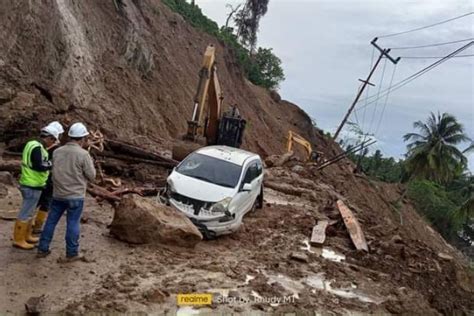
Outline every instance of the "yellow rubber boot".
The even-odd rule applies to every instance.
[[[34,221],[33,228],[33,234],[40,234],[42,231],[43,225],[47,217],[47,212],[40,210],[38,210],[36,217]]]
[[[37,237],[33,236],[33,220],[30,220],[28,223],[27,229],[26,240],[28,243],[33,244],[38,243],[39,239],[39,237]]]
[[[17,220],[14,227],[13,246],[19,248],[23,249],[28,250],[34,249],[34,245],[30,244],[26,241],[27,231],[29,224],[29,222],[25,222]]]

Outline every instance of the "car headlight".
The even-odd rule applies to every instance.
[[[224,213],[228,212],[228,208],[230,203],[232,200],[231,196],[226,198],[216,203],[210,208],[210,212],[213,213]]]

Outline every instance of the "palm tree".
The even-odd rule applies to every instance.
[[[431,114],[426,123],[418,121],[413,124],[414,128],[420,130],[420,133],[409,133],[403,136],[404,141],[413,141],[406,146],[408,150],[406,164],[407,170],[412,177],[425,178],[441,183],[446,183],[453,179],[456,175],[460,175],[467,165],[467,159],[461,151],[456,146],[463,142],[471,141],[464,131],[464,127],[459,123],[453,115],[446,113],[441,114]]]

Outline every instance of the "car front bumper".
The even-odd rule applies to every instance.
[[[225,218],[225,214],[212,216],[203,216],[195,215],[191,206],[182,203],[171,198],[170,197],[169,202],[171,206],[183,213],[199,228],[204,236],[205,234],[217,236],[233,233],[240,228],[242,221],[242,217],[237,217],[232,219],[228,221],[221,221]]]

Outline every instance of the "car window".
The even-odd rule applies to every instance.
[[[242,167],[236,164],[223,160],[197,153],[192,153],[176,168],[176,172],[191,177],[221,186],[233,188],[237,186],[240,178]]]
[[[257,162],[253,162],[249,165],[244,178],[244,182],[242,183],[250,183],[259,175],[258,170]]]

